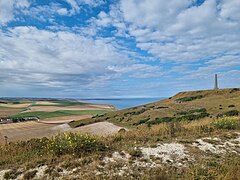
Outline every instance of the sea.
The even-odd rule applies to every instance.
[[[88,103],[99,104],[107,104],[112,105],[119,110],[125,109],[142,105],[150,103],[159,101],[165,98],[161,97],[157,97],[159,98],[128,98],[110,99],[79,99],[79,101]]]

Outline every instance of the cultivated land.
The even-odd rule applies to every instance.
[[[100,105],[88,104],[79,102],[71,101],[32,101],[28,100],[20,101],[11,101],[7,100],[1,101],[0,112],[0,117],[4,118],[13,119],[16,121],[25,121],[27,122],[22,122],[7,124],[0,124],[0,144],[5,143],[5,135],[8,142],[14,142],[20,140],[28,140],[32,138],[50,137],[62,132],[68,132],[72,130],[67,123],[71,121],[79,120],[81,121],[87,118],[91,118],[93,115],[102,114],[114,110],[114,108],[110,105]],[[65,126],[60,126],[63,124]]]
[[[68,127],[66,123],[52,128],[57,130],[64,129],[70,129],[74,132],[61,134],[51,138],[33,139],[32,140],[9,144],[5,146],[0,146],[0,178],[13,179],[19,178],[28,179],[141,179],[216,179],[237,180],[240,176],[240,119],[239,115],[240,101],[240,88],[229,89],[187,92],[180,93],[170,98],[154,103],[124,110],[111,112],[78,121],[70,122]],[[92,136],[84,133],[87,132],[98,135],[99,136]],[[128,129],[124,129],[115,125],[120,125]]]

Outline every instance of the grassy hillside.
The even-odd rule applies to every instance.
[[[153,103],[142,106],[132,108],[118,111],[111,112],[104,115],[92,117],[94,122],[97,118],[98,121],[109,121],[121,125],[129,127],[133,126],[137,126],[143,124],[158,124],[162,122],[177,121],[190,121],[200,119],[206,117],[213,117],[227,115],[237,115],[240,110],[240,88],[234,88],[230,89],[208,90],[197,91],[181,92],[172,97]],[[76,121],[69,124],[73,127],[77,127],[81,122]]]
[[[6,179],[93,179],[238,179],[240,176],[240,158],[239,154],[240,132],[240,121],[239,117],[225,117],[215,120],[208,118],[200,120],[188,122],[183,122],[163,123],[149,127],[145,126],[136,127],[129,131],[106,137],[98,137],[77,133],[66,133],[50,138],[35,139],[15,143],[11,143],[5,146],[0,146],[0,180],[2,175]]]
[[[240,108],[240,89],[225,89],[221,90],[215,90],[188,92],[179,93],[172,97],[155,103],[119,111],[112,112],[101,115],[97,115],[93,118],[71,123],[72,126],[81,126],[81,124],[100,121],[109,121],[126,126],[133,127],[125,131],[121,131],[115,135],[100,137],[79,133],[68,133],[60,134],[54,137],[35,139],[13,143],[8,143],[4,146],[0,144],[0,178],[11,179],[128,179],[239,179],[240,175],[240,151],[239,147],[240,141],[240,117],[238,116]],[[217,116],[224,116],[219,118],[214,118]],[[224,115],[232,117],[225,117]]]

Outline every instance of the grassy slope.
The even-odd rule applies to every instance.
[[[37,117],[41,119],[56,117],[64,116],[75,115],[79,115],[92,114],[90,115],[102,114],[108,112],[107,110],[61,110],[63,111],[47,112],[31,112],[19,113],[15,115],[9,117]]]
[[[105,121],[105,120],[113,122],[113,123],[125,126],[130,127],[135,123],[136,123],[147,118],[151,120],[155,120],[157,118],[169,117],[173,117],[177,113],[184,111],[188,111],[194,109],[205,108],[209,114],[215,116],[222,113],[232,110],[236,110],[240,111],[240,89],[233,88],[235,89],[231,89],[209,90],[199,91],[181,92],[170,98],[162,100],[161,101],[137,107],[108,113],[101,117],[97,117],[98,121]],[[182,98],[189,97],[193,97],[195,96],[202,96],[202,98],[180,103],[176,101]],[[69,124],[73,127],[78,126],[81,122],[76,121]],[[230,105],[234,105],[236,107],[227,107]]]
[[[235,130],[227,129],[219,129],[212,125],[212,119],[208,118],[202,120],[189,122],[179,122],[175,124],[167,123],[163,123],[152,127],[142,126],[131,131],[113,136],[105,137],[95,137],[96,140],[90,142],[88,136],[83,136],[76,138],[79,140],[86,137],[87,141],[84,139],[80,143],[84,142],[88,144],[78,146],[73,154],[69,149],[71,147],[73,138],[69,140],[71,143],[67,143],[68,139],[56,141],[56,145],[54,143],[58,138],[50,142],[45,138],[40,140],[32,139],[31,141],[18,143],[12,143],[7,146],[0,146],[0,169],[12,169],[12,175],[17,174],[16,172],[27,174],[28,170],[44,165],[48,165],[48,170],[44,173],[49,177],[58,177],[64,168],[71,171],[75,168],[80,169],[71,175],[78,179],[96,179],[96,171],[104,174],[97,175],[97,179],[129,179],[130,176],[133,179],[236,179],[240,174],[240,158],[239,154],[229,152],[225,154],[213,154],[209,152],[203,152],[198,149],[191,147],[190,144],[194,143],[197,138],[206,137],[216,137],[225,140],[237,137],[236,132],[239,132],[240,125]],[[182,168],[172,166],[171,163],[167,164],[163,164],[156,158],[152,158],[153,161],[161,164],[161,167],[142,167],[135,164],[134,161],[137,160],[144,163],[149,161],[143,159],[138,149],[140,147],[155,147],[159,144],[172,142],[184,144],[189,154],[196,160],[187,162]],[[114,152],[121,152],[124,151],[128,153],[132,156],[127,163],[120,159],[115,162],[104,163],[104,157],[111,157]],[[118,175],[119,171],[127,167],[125,176]],[[54,148],[51,152],[47,147]],[[57,151],[57,154],[52,153]],[[46,177],[45,179],[52,179]],[[212,143],[216,143],[214,140]],[[54,146],[51,146],[52,142]],[[115,171],[117,175],[114,175]],[[62,151],[57,150],[62,149]]]
[[[0,169],[4,169],[11,168],[13,174],[24,169],[24,174],[27,174],[27,170],[38,166],[47,165],[46,177],[57,177],[63,169],[71,170],[75,168],[80,168],[72,175],[76,178],[83,179],[96,179],[94,172],[104,172],[97,177],[100,179],[126,179],[130,177],[134,179],[237,179],[240,175],[240,158],[239,153],[232,153],[228,150],[226,154],[213,154],[209,152],[204,152],[190,146],[197,139],[204,137],[215,137],[226,140],[236,137],[236,133],[240,131],[240,120],[238,116],[235,119],[238,124],[235,129],[220,129],[214,125],[214,118],[207,118],[200,120],[188,122],[163,123],[149,127],[145,125],[137,127],[125,133],[107,137],[97,137],[95,142],[76,149],[76,153],[69,152],[59,155],[54,154],[46,148],[51,143],[43,144],[46,139],[38,140],[33,140],[3,147],[0,146]],[[172,116],[178,112],[187,111],[191,109],[201,108],[205,107],[210,114],[218,114],[233,109],[240,110],[240,91],[232,92],[232,89],[226,89],[215,91],[202,91],[179,93],[170,99],[166,99],[158,102],[135,108],[119,111],[109,113],[100,117],[87,120],[107,120],[127,126],[131,126],[134,121],[150,116],[150,118]],[[158,144],[169,143],[176,142],[184,145],[189,153],[195,160],[187,162],[186,167],[179,168],[174,167],[170,164],[162,164],[157,158],[152,160],[157,163],[161,163],[161,167],[142,167],[138,166],[133,162],[136,160],[144,161],[139,153],[138,148],[145,147],[156,147]],[[120,152],[125,151],[131,155],[130,161],[125,162],[121,160],[105,163],[103,158],[110,157],[115,151]],[[176,99],[194,96],[201,94],[204,98],[177,104]],[[58,148],[65,147],[65,141],[63,141],[64,146],[61,146],[61,140],[54,150],[58,152]],[[118,175],[126,166],[127,170],[126,176]],[[136,115],[130,115],[129,112],[143,112]],[[99,143],[106,148],[99,148]],[[229,109],[228,105],[236,105]],[[80,124],[76,121],[73,125]],[[144,113],[141,109],[147,109]],[[212,144],[217,143],[213,140]],[[160,107],[169,107],[167,108],[158,108]],[[86,153],[83,148],[87,149]],[[117,175],[114,175],[115,171]]]

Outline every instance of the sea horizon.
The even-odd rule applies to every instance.
[[[165,98],[166,97],[150,97],[152,98],[146,97],[147,98],[142,97],[140,98],[84,98],[78,99],[79,101],[88,103],[99,104],[106,104],[114,106],[116,109],[120,110],[134,107],[159,101]]]

